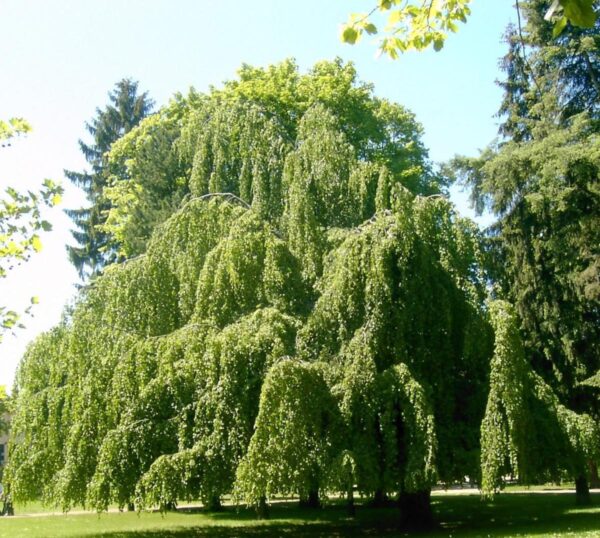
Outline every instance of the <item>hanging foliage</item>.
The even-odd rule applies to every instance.
[[[494,495],[503,485],[503,477],[510,472],[527,484],[536,480],[557,479],[564,470],[576,479],[587,472],[587,462],[600,459],[600,427],[589,415],[575,413],[561,404],[557,396],[541,377],[533,372],[526,359],[514,307],[503,301],[493,301],[489,307],[495,331],[495,343],[490,376],[490,389],[485,417],[481,426],[482,466],[482,490],[485,495]]]
[[[305,76],[290,62],[264,70],[243,67],[239,79],[203,96],[193,93],[172,103],[164,113],[146,120],[113,148],[113,157],[130,175],[119,183],[109,221],[128,254],[144,249],[144,254],[108,268],[81,293],[61,325],[30,346],[17,377],[17,399],[6,484],[16,500],[41,498],[66,510],[81,504],[105,511],[111,504],[168,510],[184,499],[198,499],[215,509],[226,495],[263,507],[274,495],[295,494],[313,506],[328,492],[342,492],[352,507],[354,490],[376,499],[397,498],[406,516],[414,508],[427,518],[430,488],[437,478],[445,482],[479,476],[481,448],[485,490],[494,490],[511,463],[521,476],[537,477],[561,467],[547,455],[535,462],[532,453],[543,443],[568,452],[565,465],[575,472],[594,455],[595,425],[560,406],[546,385],[530,373],[513,319],[484,304],[487,293],[481,234],[471,221],[458,217],[429,168],[416,122],[404,109],[373,97],[371,87],[357,82],[353,67],[337,62],[319,64]],[[133,207],[141,223],[150,214],[146,229],[124,216]],[[164,193],[166,206],[156,205]]]
[[[308,364],[292,359],[283,359],[270,369],[263,384],[255,430],[246,454],[237,471],[236,494],[249,504],[258,504],[264,498],[269,499],[278,494],[296,494],[305,499],[316,494],[326,486],[328,473],[335,454],[339,417],[336,404],[317,364]]]

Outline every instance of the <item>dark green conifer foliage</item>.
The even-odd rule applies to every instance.
[[[96,116],[90,123],[86,123],[86,129],[93,138],[92,145],[79,140],[80,148],[91,169],[83,172],[64,171],[68,179],[83,189],[91,206],[84,208],[65,210],[77,228],[71,233],[78,244],[67,248],[70,259],[82,277],[96,274],[108,263],[115,261],[115,253],[108,247],[109,241],[107,235],[99,227],[106,221],[106,212],[111,208],[104,195],[104,190],[108,184],[109,175],[114,174],[121,175],[122,171],[108,169],[106,155],[113,143],[133,128],[151,111],[153,104],[146,93],[137,95],[138,83],[128,79],[123,79],[116,84],[114,90],[109,93],[110,104],[104,109],[96,109]]]
[[[543,19],[548,3],[541,0],[529,0],[521,4],[526,20],[522,35],[512,29],[508,37],[510,49],[503,62],[506,78],[502,85],[506,93],[500,111],[503,121],[500,131],[504,137],[497,146],[487,150],[477,159],[458,161],[458,168],[472,187],[473,198],[481,210],[486,206],[497,215],[499,221],[489,230],[491,259],[499,294],[516,306],[524,338],[525,353],[535,369],[558,394],[562,402],[574,410],[591,412],[600,418],[597,395],[579,384],[600,370],[599,272],[600,268],[600,214],[598,173],[600,169],[598,138],[600,87],[597,82],[600,75],[600,22],[588,29],[568,25],[557,38],[552,35],[553,25]]]

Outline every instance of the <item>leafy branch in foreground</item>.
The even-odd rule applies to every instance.
[[[469,5],[472,0],[422,0],[410,2],[398,0],[379,0],[369,13],[353,13],[341,27],[341,41],[352,45],[358,42],[364,34],[372,35],[383,34],[379,44],[379,54],[386,54],[393,59],[397,59],[399,54],[411,50],[423,50],[433,45],[434,50],[438,51],[442,49],[449,33],[455,33],[459,30],[458,23],[466,23],[471,11]],[[554,37],[559,36],[568,23],[583,28],[592,28],[598,16],[594,11],[593,0],[554,0],[547,10],[545,19],[554,24]],[[378,15],[385,19],[382,33],[373,21],[373,17]],[[514,5],[519,11],[519,0]]]
[[[63,187],[46,178],[41,189],[37,192],[29,191],[23,194],[12,187],[7,187],[0,199],[0,278],[6,278],[8,271],[30,258],[31,254],[40,251],[42,247],[39,232],[51,230],[51,224],[42,217],[42,206],[52,207],[60,202]],[[28,132],[32,129],[27,122],[20,118],[12,118],[8,122],[0,121],[0,144],[7,147],[13,138]],[[12,329],[18,322],[19,317],[18,313],[0,304],[0,341],[5,330]],[[26,310],[27,314],[32,305],[37,303],[37,297],[32,297],[30,307]]]

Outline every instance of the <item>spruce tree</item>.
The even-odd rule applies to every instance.
[[[487,205],[499,219],[489,230],[490,249],[497,294],[515,306],[516,322],[523,337],[523,354],[532,368],[557,394],[562,406],[600,418],[600,401],[587,381],[600,371],[600,285],[600,204],[598,200],[600,153],[598,134],[600,115],[600,22],[587,29],[567,25],[559,36],[554,33],[552,21],[543,20],[549,2],[529,0],[521,5],[526,24],[519,29],[508,29],[509,51],[501,63],[507,77],[501,84],[505,92],[500,111],[500,142],[476,159],[459,159],[458,168],[473,188],[473,197],[480,207]],[[573,478],[586,481],[583,471],[573,471]],[[503,406],[507,406],[508,393],[503,392]],[[523,472],[521,468],[518,475],[528,481]],[[558,467],[548,463],[546,470]]]
[[[104,110],[97,108],[95,117],[84,126],[93,139],[92,143],[88,144],[81,140],[79,142],[80,148],[90,168],[81,172],[65,170],[65,176],[84,191],[90,204],[88,207],[66,210],[67,215],[73,220],[76,229],[71,232],[77,244],[67,247],[69,258],[82,278],[97,274],[107,264],[115,261],[116,256],[114,250],[109,244],[109,239],[106,233],[98,228],[105,222],[110,205],[103,193],[108,184],[110,176],[123,177],[124,170],[114,164],[108,165],[106,155],[113,143],[128,132],[150,113],[153,103],[146,92],[138,95],[138,83],[129,79],[121,79],[109,94],[109,103]]]

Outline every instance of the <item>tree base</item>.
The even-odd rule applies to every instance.
[[[575,481],[576,487],[576,505],[588,505],[592,504],[592,501],[586,477],[584,475],[580,475]]]
[[[398,504],[401,514],[401,522],[404,527],[415,529],[427,529],[432,527],[434,523],[433,513],[431,508],[430,495],[430,490],[412,493],[401,493],[398,500]]]
[[[352,489],[351,489],[347,492],[347,496],[346,503],[347,513],[350,518],[354,518],[356,514],[356,508],[354,500],[354,493]]]
[[[259,519],[269,519],[269,508],[265,497],[261,497],[256,507],[257,517]]]
[[[213,512],[217,512],[222,511],[223,508],[219,497],[211,497],[209,501],[207,502],[206,507],[207,511]]]
[[[320,500],[319,498],[319,494],[317,490],[311,490],[309,493],[307,498],[301,498],[298,505],[302,508],[310,508],[314,509],[321,508]]]
[[[376,490],[373,497],[366,505],[371,508],[388,508],[396,506],[396,503],[392,500],[384,493],[380,490]]]

